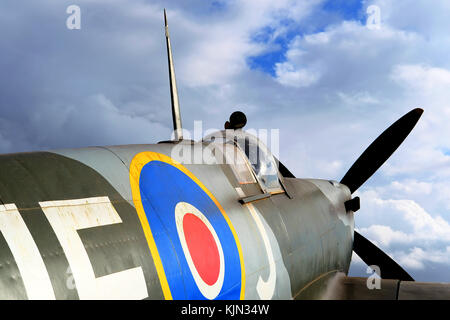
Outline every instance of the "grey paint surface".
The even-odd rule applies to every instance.
[[[328,181],[311,181],[284,177],[283,184],[289,189],[291,198],[284,193],[274,194],[269,198],[244,205],[237,202],[241,196],[237,188],[248,197],[262,192],[258,184],[240,185],[229,166],[224,164],[183,164],[186,168],[206,186],[225,210],[235,230],[242,249],[242,257],[245,268],[245,299],[261,299],[257,287],[259,282],[268,280],[271,272],[275,272],[275,287],[271,298],[282,299],[320,297],[325,286],[317,285],[327,276],[336,272],[347,272],[351,258],[353,215],[345,212],[343,202],[350,197],[345,188],[332,186]],[[163,299],[160,283],[132,200],[129,173],[131,161],[138,153],[151,151],[174,157],[175,144],[163,143],[154,145],[138,145],[84,148],[76,150],[57,150],[55,154],[73,159],[75,167],[85,166],[86,170],[92,170],[92,179],[103,179],[102,187],[95,187],[90,191],[79,184],[81,180],[67,163],[61,172],[70,172],[66,178],[71,179],[73,184],[70,188],[84,190],[78,197],[109,195],[113,197],[114,206],[124,222],[122,226],[114,225],[83,230],[79,231],[95,273],[98,277],[139,266],[143,267],[150,299]],[[76,290],[68,291],[64,286],[68,264],[61,249],[51,248],[58,243],[49,225],[45,225],[42,211],[37,208],[35,213],[24,214],[24,218],[30,226],[40,248],[49,255],[58,255],[58,259],[45,257],[44,261],[51,276],[57,298],[77,299]],[[2,180],[3,189],[12,191],[7,201],[12,203],[15,196],[19,203],[25,195],[20,192],[21,180]],[[47,188],[55,182],[51,178],[45,183],[35,186],[48,198],[51,193]],[[261,222],[262,228],[258,226],[248,206],[252,205]],[[34,153],[19,156],[28,161],[36,161]],[[49,238],[45,240],[37,233],[45,229]],[[25,297],[18,294],[10,294],[18,298]],[[267,243],[272,251],[270,258]],[[201,144],[191,146],[203,148]],[[270,265],[271,258],[275,267]],[[263,241],[266,235],[268,242]],[[70,197],[70,192],[65,197]]]

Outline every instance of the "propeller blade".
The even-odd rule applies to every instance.
[[[354,237],[353,250],[368,266],[375,265],[379,267],[381,273],[380,277],[384,279],[396,279],[404,281],[414,281],[414,279],[399,265],[390,257],[380,249],[367,239],[356,231],[354,231]]]
[[[387,160],[407,137],[414,127],[423,113],[423,109],[417,108],[404,115],[387,129],[368,147],[347,172],[340,182],[348,187],[352,193],[355,191],[380,168],[383,163]]]

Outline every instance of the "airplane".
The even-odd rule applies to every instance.
[[[450,284],[418,283],[390,257],[355,230],[354,214],[360,207],[360,198],[351,196],[390,156],[410,133],[423,113],[422,109],[414,109],[402,117],[381,134],[361,155],[340,181],[296,178],[257,137],[243,130],[247,121],[245,114],[235,111],[225,123],[225,130],[210,135],[197,142],[183,138],[183,134],[171,45],[166,14],[164,9],[165,30],[174,131],[174,139],[153,144],[93,147],[0,155],[0,299],[115,299],[196,300],[283,299],[450,299]],[[379,288],[371,288],[368,283],[369,278],[347,277],[353,251],[366,263],[379,268]],[[178,161],[179,154],[193,156],[200,151],[201,161]]]

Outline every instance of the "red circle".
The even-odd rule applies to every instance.
[[[220,269],[220,260],[219,251],[215,240],[211,232],[202,220],[195,215],[190,213],[186,213],[183,218],[183,226],[184,234],[188,249],[195,267],[202,280],[208,285],[213,285],[218,280]]]

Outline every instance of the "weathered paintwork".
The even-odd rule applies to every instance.
[[[240,185],[228,164],[179,164],[170,160],[174,144],[163,143],[155,145],[138,145],[62,150],[46,152],[12,154],[0,156],[0,198],[5,209],[0,213],[0,299],[50,298],[63,299],[172,299],[200,299],[207,298],[230,299],[271,299],[320,298],[324,287],[315,285],[339,272],[347,273],[352,253],[353,212],[345,212],[344,202],[350,198],[350,191],[344,186],[330,181],[281,178],[287,193],[272,194],[269,198],[243,205],[237,201],[241,198],[263,192],[256,184]],[[181,251],[181,239],[170,225],[172,211],[163,211],[165,201],[178,201],[189,194],[182,190],[180,179],[192,179],[219,210],[215,219],[209,207],[201,210],[215,231],[224,256],[221,261],[225,269],[219,291],[209,296],[200,288],[205,284],[193,281],[192,266],[187,267],[189,258],[185,251]],[[140,199],[133,190],[133,184],[142,187],[142,180],[137,185],[132,176],[139,158],[150,154],[166,161],[166,165],[179,173],[157,177],[159,168],[155,171],[148,192],[160,192],[158,186],[174,186],[155,197],[150,194]],[[4,229],[11,227],[1,216],[12,212],[12,203],[23,220],[22,229],[29,230],[31,238],[4,237]],[[156,214],[163,223],[162,233],[155,233],[155,223],[150,221]],[[30,250],[33,242],[39,255],[20,255],[17,250]],[[163,249],[158,240],[165,236],[171,244]],[[39,280],[47,284],[47,291],[36,290]],[[32,278],[24,276],[33,270],[41,270]],[[34,268],[42,259],[41,268]],[[195,199],[197,193],[189,193]]]

